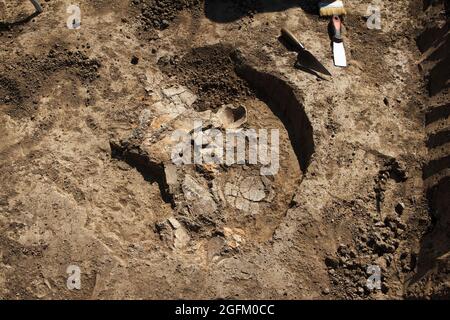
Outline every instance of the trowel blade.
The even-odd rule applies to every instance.
[[[343,42],[333,42],[333,48],[334,62],[335,66],[340,67],[347,67],[347,63],[346,54]]]
[[[318,60],[318,59],[313,56],[313,54],[306,50],[300,50],[298,54],[298,63],[302,66],[308,69],[309,69],[331,76],[331,74]]]

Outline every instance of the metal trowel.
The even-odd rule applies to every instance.
[[[318,60],[318,59],[313,56],[313,54],[308,51],[292,33],[288,30],[283,28],[281,31],[283,38],[287,40],[289,44],[293,47],[298,54],[298,59],[297,61],[298,65],[306,69],[321,73],[326,75],[331,76],[331,74]]]

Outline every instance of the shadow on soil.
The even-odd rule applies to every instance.
[[[220,23],[229,23],[240,19],[243,17],[259,13],[272,12],[280,12],[291,8],[298,7],[302,8],[306,12],[312,14],[317,13],[317,0],[245,0],[241,1],[229,0],[205,0],[205,7],[204,9],[206,17],[215,22]]]

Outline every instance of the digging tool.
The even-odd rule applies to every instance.
[[[341,20],[338,15],[334,15],[331,20],[331,24],[333,32],[333,36],[332,40],[334,61],[335,66],[340,67],[347,67],[347,63],[346,54],[343,41],[342,31],[343,25]]]
[[[43,8],[42,7],[38,1],[39,0],[30,0],[33,5],[35,8],[37,14],[39,14],[43,12]]]
[[[282,36],[287,40],[290,45],[294,47],[295,50],[298,54],[298,64],[305,69],[314,71],[330,76],[332,76],[330,72],[319,62],[317,58],[314,57],[312,53],[310,53],[292,33],[288,30],[283,28],[281,31]]]
[[[344,6],[343,1],[335,1],[329,0],[327,1],[321,1],[319,4],[320,12],[320,16],[346,15],[346,10]]]

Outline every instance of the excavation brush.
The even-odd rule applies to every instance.
[[[343,1],[322,1],[319,3],[320,15],[321,16],[345,15],[346,13],[346,9],[345,9]]]

